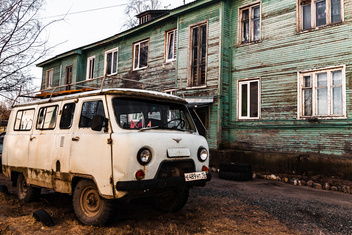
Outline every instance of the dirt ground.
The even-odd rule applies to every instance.
[[[217,233],[226,234],[300,234],[296,231],[293,231],[276,218],[257,207],[251,205],[216,189],[212,189],[211,183],[200,191],[196,189],[191,190],[188,202],[184,208],[178,213],[164,213],[156,211],[150,204],[147,198],[127,204],[117,203],[115,207],[116,214],[110,226],[102,228],[82,225],[76,220],[72,206],[72,198],[68,195],[50,192],[43,192],[40,198],[37,202],[27,203],[18,202],[15,192],[15,188],[11,187],[10,183],[4,176],[0,174],[0,184],[7,185],[9,192],[5,194],[0,192],[0,234],[113,234],[213,234]],[[55,226],[51,227],[44,226],[40,221],[36,221],[32,214],[38,209],[44,209],[50,214],[55,222]]]

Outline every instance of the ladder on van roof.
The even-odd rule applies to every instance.
[[[19,97],[36,99],[40,99],[49,98],[49,101],[53,97],[60,96],[89,91],[95,90],[99,90],[103,91],[104,85],[105,82],[114,79],[118,79],[126,81],[134,82],[142,84],[142,89],[145,89],[145,85],[151,85],[155,86],[155,84],[148,82],[144,82],[136,80],[115,76],[107,75],[87,80],[77,82],[49,88],[43,90],[37,91],[21,94],[21,87],[19,93],[12,103],[12,108],[17,101]],[[96,81],[97,87],[83,85],[86,83],[91,83]],[[101,79],[100,85],[97,81]],[[76,88],[71,90],[71,87],[75,87]],[[64,89],[66,90],[59,90]]]

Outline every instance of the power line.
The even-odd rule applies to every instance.
[[[122,4],[110,6],[99,8],[92,9],[80,11],[64,14],[52,16],[43,17],[42,19],[52,18],[63,17],[65,16],[78,14],[90,12],[94,11],[103,10],[105,9],[118,7],[128,5],[127,2],[126,4]]]

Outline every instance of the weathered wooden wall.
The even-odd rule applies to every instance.
[[[352,75],[352,40],[351,36],[352,28],[351,16],[352,12],[352,0],[344,1],[345,18],[342,24],[325,27],[307,32],[296,32],[296,1],[289,0],[277,1],[262,0],[262,12],[261,35],[262,41],[258,43],[238,46],[237,39],[238,24],[232,24],[232,90],[230,99],[231,107],[227,109],[230,120],[225,126],[224,135],[229,136],[229,141],[223,142],[224,146],[239,149],[288,152],[295,153],[315,153],[351,156],[352,136],[350,129],[351,125],[352,106],[351,101]],[[338,65],[346,65],[347,119],[320,119],[316,122],[297,119],[297,71],[323,68]],[[237,120],[237,81],[241,79],[259,77],[261,81],[261,120],[242,121]],[[239,22],[237,8],[253,1],[236,1],[233,5],[231,22]]]

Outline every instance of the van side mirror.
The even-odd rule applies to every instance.
[[[101,131],[103,127],[107,128],[108,124],[108,118],[107,120],[104,116],[98,115],[94,115],[92,121],[91,129],[95,131]]]

